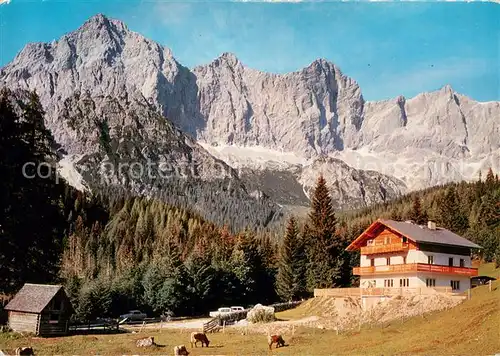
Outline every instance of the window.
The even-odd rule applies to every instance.
[[[452,290],[459,290],[460,288],[460,281],[455,281],[451,280],[450,283],[450,284],[452,288]]]
[[[389,244],[390,242],[390,237],[384,237],[384,244]]]
[[[402,238],[402,242],[405,243],[407,243],[407,239],[404,235]]]
[[[427,278],[426,281],[426,286],[429,287],[435,287],[435,284],[436,280],[434,279]]]
[[[434,259],[433,257],[435,256],[430,255],[432,256],[428,256],[428,264],[434,264]]]
[[[369,239],[368,241],[367,239],[367,246],[372,246],[374,244],[374,240],[373,239]]]
[[[403,278],[405,279],[400,279],[400,287],[409,287],[409,279],[407,278]]]
[[[453,263],[453,257],[450,257],[449,260],[449,266],[453,266],[454,261]]]
[[[464,259],[460,259],[459,262],[460,267],[465,267],[465,263]]]
[[[370,264],[372,267],[375,266],[375,261],[372,257],[372,259],[370,259]]]
[[[59,322],[59,314],[50,314],[49,318],[49,322],[50,324],[54,324]]]
[[[393,287],[393,280],[391,279],[385,279],[384,282],[384,287]]]
[[[386,260],[386,265],[390,265],[391,264],[390,261],[390,257],[387,257]]]

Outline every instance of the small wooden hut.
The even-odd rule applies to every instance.
[[[70,301],[61,285],[53,285],[31,284],[26,283],[14,297],[5,307],[8,312],[8,322],[11,329],[18,332],[30,332],[42,336],[48,336],[63,335],[67,333],[69,319],[73,311]]]

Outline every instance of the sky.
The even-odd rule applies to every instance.
[[[195,1],[126,1],[12,0],[0,0],[0,66],[6,65],[29,42],[49,42],[79,27],[86,19],[98,13],[121,20],[131,29],[170,48],[178,61],[188,67],[208,63],[224,52],[232,52],[247,66],[264,71],[282,73],[299,70],[318,58],[324,58],[336,64],[344,73],[358,82],[366,100],[388,99],[401,95],[411,97],[421,92],[435,90],[450,84],[454,90],[480,101],[500,100],[500,5],[486,2],[301,2]]]

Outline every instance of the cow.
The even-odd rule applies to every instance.
[[[154,338],[155,337],[147,337],[145,338],[144,338],[137,340],[136,345],[138,347],[150,347],[155,345]]]
[[[209,341],[205,333],[201,332],[193,332],[192,331],[190,340],[191,344],[191,347],[193,347],[193,343],[196,348],[197,346],[197,342],[201,342],[203,348],[204,344],[207,348],[209,345]]]
[[[184,345],[174,346],[174,356],[188,356],[189,354],[189,353]]]
[[[281,335],[277,334],[279,335],[268,335],[268,344],[270,351],[273,343],[276,343],[276,348],[280,347],[285,346],[285,342]]]
[[[19,347],[15,349],[15,354],[16,356],[23,355],[34,355],[34,351],[33,351],[32,347]]]

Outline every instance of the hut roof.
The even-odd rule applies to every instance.
[[[10,302],[5,306],[5,310],[25,312],[36,313],[40,313],[49,303],[59,291],[63,287],[60,285],[55,285],[33,284],[26,283]]]

